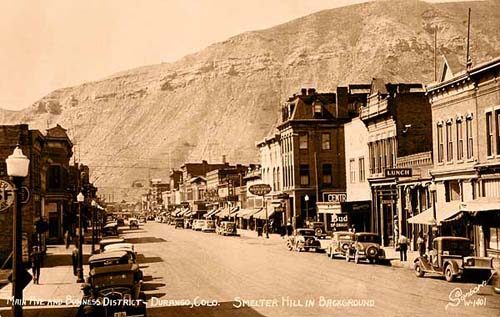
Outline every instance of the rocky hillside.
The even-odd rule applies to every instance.
[[[130,188],[132,183],[151,177],[166,177],[169,165],[177,167],[186,160],[202,160],[220,161],[222,155],[226,154],[229,161],[248,162],[257,160],[255,141],[263,137],[277,118],[280,102],[304,85],[314,86],[320,91],[327,91],[339,84],[354,82],[367,82],[373,77],[384,77],[391,81],[431,81],[433,77],[433,28],[438,27],[438,53],[454,54],[461,60],[465,59],[467,7],[472,7],[472,54],[475,64],[500,54],[500,4],[496,2],[475,2],[436,4],[408,0],[404,1],[378,1],[323,11],[268,29],[241,34],[172,63],[148,66],[122,72],[99,81],[86,83],[79,86],[59,89],[51,93],[20,113],[0,112],[0,123],[28,122],[35,128],[43,129],[56,123],[67,127],[76,144],[76,158],[90,165],[95,172],[92,176],[102,192],[113,189],[117,198]]]

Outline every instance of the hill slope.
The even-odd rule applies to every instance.
[[[224,153],[230,162],[257,162],[256,141],[263,137],[277,118],[280,103],[304,84],[313,85],[320,91],[327,91],[339,84],[354,82],[368,82],[373,77],[384,77],[390,81],[417,81],[430,82],[433,78],[433,27],[438,27],[438,53],[454,54],[461,60],[465,59],[467,7],[472,7],[472,53],[475,64],[500,54],[500,5],[496,2],[477,2],[434,4],[409,0],[404,1],[379,1],[322,11],[269,29],[245,33],[212,45],[197,53],[185,57],[174,63],[147,66],[122,72],[105,79],[54,91],[24,111],[16,114],[0,111],[0,123],[28,122],[34,128],[45,129],[48,123],[58,123],[70,129],[70,134],[77,145],[75,156],[91,166],[95,173],[92,177],[103,192],[108,187],[117,193],[126,191],[134,181],[155,177],[166,177],[169,164],[177,168],[183,161],[207,159],[218,162]]]

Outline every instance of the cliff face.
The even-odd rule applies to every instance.
[[[472,7],[471,51],[475,64],[494,57],[500,54],[500,5],[496,2],[477,2],[434,4],[417,1],[378,1],[319,12],[266,30],[245,33],[212,45],[197,53],[185,57],[174,63],[147,66],[122,72],[105,79],[55,91],[35,103],[29,108],[19,113],[0,111],[0,123],[28,122],[33,128],[45,129],[48,124],[58,123],[67,128],[76,145],[76,157],[91,166],[101,192],[113,188],[117,192],[127,192],[133,182],[151,177],[166,177],[169,166],[177,167],[184,161],[206,159],[218,162],[225,153],[230,162],[254,162],[258,159],[255,141],[263,137],[277,119],[280,102],[304,85],[313,86],[324,93],[340,84],[367,82],[373,77],[383,77],[390,81],[409,81],[430,82],[433,78],[433,55],[434,27],[438,27],[438,54],[452,54],[464,61],[467,29],[467,8]]]

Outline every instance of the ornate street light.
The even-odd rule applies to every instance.
[[[13,216],[13,252],[12,275],[12,296],[14,299],[12,303],[12,315],[15,317],[22,317],[23,313],[22,307],[23,295],[23,291],[21,283],[21,273],[24,269],[22,261],[22,210],[21,199],[19,193],[24,179],[28,174],[30,161],[23,153],[17,145],[12,154],[6,159],[7,173],[11,178],[14,184],[14,190],[15,200]]]
[[[308,217],[309,207],[308,209],[309,196],[306,194],[304,197],[304,198],[306,205],[306,213],[305,222],[307,226],[308,221]]]
[[[83,220],[82,222],[81,206],[85,199],[84,195],[80,192],[77,196],[78,208],[79,221],[79,225],[78,250],[78,258],[77,279],[77,283],[82,283],[84,282],[83,273],[83,242],[84,242],[82,230]]]
[[[91,209],[92,215],[92,254],[96,253],[95,252],[95,240],[96,236],[95,234],[96,218],[96,214],[97,202],[93,199],[91,202],[92,211]]]

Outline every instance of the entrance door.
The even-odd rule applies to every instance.
[[[59,231],[60,225],[59,216],[58,212],[49,212],[49,238],[58,238],[59,236]]]
[[[384,239],[383,243],[385,246],[390,245],[392,245],[394,234],[393,229],[394,229],[393,224],[394,219],[393,218],[393,210],[392,206],[394,206],[390,203],[383,203],[382,206],[383,210],[384,228],[384,233],[383,235]]]

